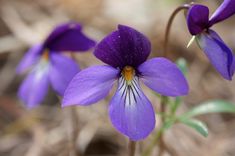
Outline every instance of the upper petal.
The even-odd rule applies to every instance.
[[[224,20],[235,14],[235,1],[233,0],[224,0],[222,4],[218,7],[216,11],[214,12],[209,21],[210,26],[214,24]]]
[[[189,31],[192,35],[195,35],[201,33],[203,30],[207,28],[208,24],[209,13],[209,9],[205,6],[201,5],[193,5],[189,10],[187,16],[187,23]]]
[[[27,77],[23,82],[20,87],[18,93],[19,98],[25,103],[28,108],[32,108],[38,106],[43,100],[48,91],[49,82],[48,71],[48,65],[41,62],[40,62]]]
[[[77,23],[70,22],[72,23],[67,23],[57,26],[48,37],[44,43],[44,46],[49,49],[55,51],[85,51],[95,46],[95,42],[82,33],[82,26]]]
[[[138,68],[139,71],[142,76],[141,77],[143,81],[148,87],[161,94],[167,96],[179,96],[186,95],[188,92],[188,85],[186,80],[183,74],[174,63],[164,58],[153,58],[140,65]]]
[[[17,67],[16,70],[17,73],[21,73],[23,72],[39,61],[40,56],[43,49],[44,48],[40,45],[34,45],[34,46],[30,48],[21,61]]]
[[[196,38],[198,43],[200,47],[204,52],[207,56],[211,63],[215,68],[225,79],[230,80],[232,79],[233,71],[232,67],[233,61],[233,53],[229,47],[224,43],[218,35],[217,33],[212,30],[209,30],[208,33],[203,33],[197,36]]]
[[[97,46],[94,52],[94,55],[105,63],[106,63],[114,67],[119,67],[121,68],[127,65],[135,67],[144,62],[147,58],[148,57],[151,50],[151,45],[149,41],[144,35],[132,28],[126,26],[120,25],[118,25],[118,30],[115,31],[110,34],[101,41]]]
[[[65,90],[69,83],[72,79],[80,70],[78,65],[74,60],[62,55],[62,54],[57,53],[53,52],[50,55],[50,68],[49,75],[50,81],[54,90],[61,96],[63,95]]]
[[[147,137],[155,127],[155,114],[152,106],[150,102],[146,96],[145,96],[140,87],[138,78],[136,76],[133,81],[132,79],[132,84],[128,86],[125,80],[122,76],[119,80],[118,86],[117,90],[110,103],[109,112],[112,124],[113,124],[115,128],[123,134],[129,137],[130,139],[135,141],[143,139]]]
[[[65,92],[62,104],[62,106],[76,105],[74,104],[81,105],[85,105],[92,104],[104,98],[109,92],[113,84],[119,73],[120,72],[116,69],[110,66],[94,66],[81,71],[76,75],[75,76],[69,84]]]

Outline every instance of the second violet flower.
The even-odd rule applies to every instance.
[[[225,0],[209,19],[209,10],[207,6],[196,4],[192,5],[189,10],[187,16],[187,23],[189,31],[192,35],[196,36],[196,40],[201,49],[202,49],[214,67],[225,79],[230,80],[231,80],[234,73],[235,64],[233,63],[235,62],[232,50],[226,45],[216,32],[211,29],[212,26],[226,19],[235,14],[235,0]]]
[[[184,76],[174,63],[164,58],[155,58],[147,60],[151,50],[151,45],[148,39],[144,35],[132,28],[123,25],[119,25],[117,30],[113,32],[103,39],[97,46],[94,53],[96,57],[109,65],[94,66],[81,71],[73,78],[65,92],[62,107],[73,105],[90,105],[106,97],[114,84],[117,80],[118,86],[115,94],[110,102],[109,111],[109,115],[112,123],[116,129],[133,140],[138,140],[143,139],[148,136],[155,126],[155,113],[151,103],[142,91],[140,84],[141,81],[147,86],[153,90],[165,96],[177,96],[186,95],[188,92],[188,85]]]
[[[19,88],[18,95],[20,98],[28,108],[33,108],[37,106],[42,102],[48,91],[50,84],[53,89],[58,95],[62,96],[67,86],[71,80],[80,70],[78,64],[72,59],[62,54],[62,51],[85,51],[95,46],[95,42],[86,36],[82,32],[82,28],[80,24],[71,22],[59,25],[52,31],[42,44],[35,45],[27,52],[17,68],[17,73],[23,73],[29,70],[29,74],[23,82]]]

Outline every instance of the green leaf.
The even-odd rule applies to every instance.
[[[180,118],[188,118],[193,117],[199,115],[210,113],[234,113],[235,115],[235,105],[229,102],[221,100],[213,100],[215,101],[210,101],[200,104],[200,105],[193,108],[189,111],[180,116]]]
[[[179,121],[186,125],[192,128],[198,132],[205,137],[209,136],[208,135],[208,129],[206,125],[202,122],[198,120],[192,119],[184,119]]]

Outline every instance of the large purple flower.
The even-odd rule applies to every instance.
[[[96,57],[109,65],[94,66],[81,71],[73,78],[65,92],[62,106],[79,105],[90,105],[106,97],[116,80],[118,83],[117,90],[110,103],[109,109],[109,113],[112,123],[116,129],[133,140],[139,140],[148,136],[155,126],[155,114],[152,106],[150,102],[143,92],[140,85],[140,81],[144,82],[144,84],[153,90],[165,96],[178,96],[188,94],[188,85],[183,75],[176,65],[164,58],[154,58],[147,61],[146,60],[150,53],[151,47],[149,40],[144,35],[130,27],[119,25],[118,30],[113,32],[102,40],[97,46],[94,53]]]
[[[217,23],[222,21],[228,18],[234,14],[235,12],[235,0],[224,0],[224,1],[220,6],[209,19],[209,11],[208,7],[201,5],[192,5],[188,12],[187,16],[187,20],[188,28],[191,34],[196,36],[197,43],[204,52],[210,61],[211,63],[215,68],[225,79],[230,80],[231,80],[234,72],[233,65],[234,60],[233,57],[233,53],[229,47],[225,44],[215,31],[211,30],[210,27]]]
[[[48,90],[49,84],[51,84],[53,89],[60,95],[62,96],[69,82],[70,82],[74,75],[78,73],[80,69],[79,68],[75,61],[68,57],[61,54],[60,51],[84,51],[89,49],[95,45],[95,42],[84,35],[81,31],[81,25],[74,23],[66,23],[55,28],[52,32],[44,42],[43,44],[33,46],[26,54],[16,69],[17,73],[22,73],[27,70],[31,70],[29,74],[20,87],[18,95],[22,101],[26,104],[28,108],[32,108],[40,104],[46,95]]]

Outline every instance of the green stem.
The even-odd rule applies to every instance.
[[[154,139],[150,145],[143,154],[143,156],[149,156],[152,152],[153,149],[158,142],[159,142],[159,156],[161,156],[164,151],[165,147],[164,140],[163,142],[164,133],[165,127],[164,129],[165,121],[165,117],[163,114],[161,118],[161,123],[162,125],[160,129],[155,136]],[[163,48],[163,56],[167,58],[168,56],[168,45],[170,33],[171,27],[176,15],[181,11],[184,10],[188,10],[190,7],[190,5],[186,4],[181,6],[180,6],[175,9],[171,15],[168,21],[165,32]],[[163,96],[161,97],[160,112],[163,113],[166,111],[166,107],[167,97]]]
[[[159,137],[159,154],[157,155],[161,156],[163,153],[165,148],[164,141],[164,137],[163,139],[164,135],[164,131],[162,131],[160,136]],[[166,104],[168,100],[168,97],[164,96],[161,97],[160,110],[163,114],[164,113],[166,112]],[[165,116],[163,116],[165,115],[161,116],[161,124],[164,125],[165,121]]]
[[[167,58],[168,56],[168,49],[167,49],[168,47],[170,32],[172,25],[173,22],[176,16],[180,11],[184,10],[188,10],[190,6],[190,5],[187,4],[185,5],[180,6],[174,10],[169,19],[167,25],[165,33],[165,37],[163,51],[163,56]],[[160,143],[159,141],[159,154],[157,155],[162,156],[163,153],[165,149],[164,138],[164,131],[163,131],[160,136],[159,139]],[[164,96],[162,96],[161,101],[160,109],[163,114],[166,110],[166,97]],[[164,125],[165,121],[165,117],[163,116],[162,115],[161,120],[162,125]]]
[[[176,97],[176,99],[175,99],[173,107],[171,111],[171,115],[175,115],[177,108],[180,106],[181,102],[181,97]]]
[[[164,130],[163,126],[157,131],[156,135],[155,135],[153,140],[146,150],[143,152],[142,156],[149,156],[152,152],[152,151],[155,146],[159,141],[159,139],[162,134]]]

